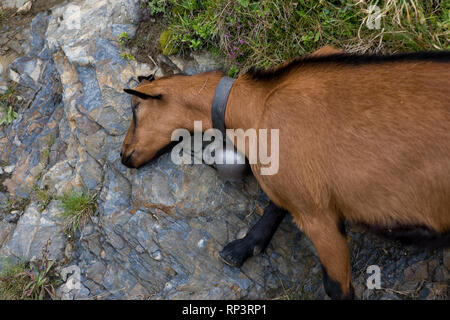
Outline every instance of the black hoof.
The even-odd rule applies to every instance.
[[[249,246],[247,242],[246,243],[245,239],[241,239],[235,240],[225,246],[219,254],[219,256],[223,262],[233,267],[241,267],[248,258],[252,256],[253,252],[253,246]]]

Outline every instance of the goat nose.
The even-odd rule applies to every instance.
[[[128,156],[123,155],[121,156],[121,160],[122,164],[123,164],[128,167],[130,167],[130,162],[131,158],[134,153],[134,149]]]
[[[123,153],[124,152],[120,151],[120,157],[122,158]]]

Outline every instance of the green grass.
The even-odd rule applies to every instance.
[[[43,149],[40,154],[41,159],[47,162],[48,162],[50,155],[50,150],[48,149]]]
[[[120,36],[119,36],[118,40],[117,40],[121,48],[121,52],[122,51],[120,55],[122,59],[127,60],[133,60],[135,59],[133,55],[131,53],[124,51],[126,50],[126,46],[129,42],[131,39],[127,33],[128,32],[121,32]]]
[[[54,261],[49,260],[48,255],[48,247],[51,241],[48,241],[43,248],[42,259],[34,262],[27,262],[21,261],[16,263],[6,262],[0,271],[0,300],[31,300],[56,299],[55,289],[60,283],[54,271]]]
[[[50,159],[50,155],[51,149],[55,142],[55,139],[52,134],[49,134],[49,136],[47,136],[42,146],[40,153],[40,161],[45,161],[43,162],[48,163]]]
[[[14,87],[10,87],[7,91],[7,92],[1,95],[0,96],[0,126],[3,125],[9,125],[18,117],[18,113],[14,110],[13,106],[15,102],[16,98],[14,94]]]
[[[74,235],[76,231],[83,227],[93,214],[95,214],[97,209],[97,195],[92,194],[86,191],[80,192],[72,191],[66,193],[62,196],[58,198],[61,202],[61,204],[63,211],[62,215],[65,220],[65,229],[68,234]]]
[[[119,35],[118,41],[121,46],[124,46],[130,39],[129,34],[128,36],[127,32],[121,32],[120,37]]]
[[[120,55],[122,59],[127,60],[133,60],[135,59],[133,55],[131,53],[127,52],[122,52]]]
[[[331,44],[350,52],[386,52],[450,49],[449,43],[450,33],[450,0],[421,1],[417,0],[329,0],[287,0],[283,1],[269,0],[254,1],[250,0],[155,0],[151,1],[145,0],[141,5],[150,15],[164,12],[169,22],[168,27],[170,38],[166,32],[164,42],[160,43],[162,51],[170,47],[176,47],[182,51],[196,50],[206,48],[225,59],[233,74],[252,65],[268,67],[313,51],[327,44]],[[369,5],[377,5],[380,11],[380,29],[367,27]]]
[[[47,145],[50,148],[54,145],[56,140],[55,141],[55,137],[51,134],[48,136]]]
[[[53,197],[47,190],[43,189],[38,189],[40,188],[36,185],[35,184],[33,195],[37,202],[38,208],[42,211],[46,208],[53,198]]]
[[[17,300],[22,299],[24,295],[25,289],[28,283],[28,279],[25,275],[28,270],[26,266],[25,262],[19,262],[14,264],[9,261],[0,272],[0,300]]]

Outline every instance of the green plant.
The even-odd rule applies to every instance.
[[[48,248],[51,243],[50,239],[44,246],[42,253],[42,259],[32,262],[19,262],[15,263],[7,262],[0,272],[0,300],[17,300],[30,299],[34,300],[55,299],[56,297],[55,287],[59,286],[59,281],[56,276],[54,270],[54,261],[49,260],[49,253]]]
[[[166,10],[168,3],[168,1],[166,0],[151,0],[146,3],[142,4],[145,6],[143,7],[147,6],[149,10],[151,15],[156,15],[154,14],[162,13]]]
[[[47,144],[50,149],[54,144],[55,142],[55,137],[51,134],[48,137],[48,139]]]
[[[11,124],[18,116],[18,113],[14,110],[13,106],[18,104],[19,97],[15,95],[15,91],[14,87],[9,87],[7,91],[3,94],[0,95],[0,114],[4,113],[3,114],[0,118],[0,126],[4,124],[7,125]]]
[[[4,114],[0,119],[0,125],[6,124],[7,125],[11,124],[18,116],[18,113],[13,110],[12,106],[9,106]]]
[[[6,208],[3,209],[3,214],[8,214],[12,211],[17,210],[23,212],[30,202],[30,198],[23,198],[10,196],[6,203]],[[0,214],[2,213],[2,209],[1,208],[0,210]]]
[[[124,51],[126,50],[125,47],[126,46],[130,43],[131,38],[128,36],[127,32],[121,32],[121,33],[118,39],[118,42],[120,45],[122,53],[120,55],[122,59],[129,60],[134,60],[135,58],[131,53]]]
[[[37,201],[38,207],[42,212],[48,205],[53,198],[52,196],[47,190],[43,189],[39,189],[37,185],[35,185],[33,194]]]
[[[97,210],[97,195],[90,193],[86,191],[81,192],[71,191],[72,192],[67,192],[62,196],[58,198],[61,202],[62,207],[63,211],[62,215],[65,220],[65,228],[66,232],[72,235],[84,225]]]
[[[128,36],[127,32],[121,32],[121,33],[118,39],[118,42],[120,45],[122,53],[120,55],[122,59],[129,60],[133,60],[135,59],[133,55],[130,53],[125,51],[125,47],[129,42],[132,39]]]
[[[130,38],[127,33],[128,32],[122,31],[118,39],[119,44],[123,45],[127,44],[125,43],[130,40]]]
[[[163,0],[165,7],[164,13],[169,22],[170,37],[166,34],[162,35],[164,44],[169,42],[174,51],[195,50],[205,48],[223,57],[231,69],[230,74],[237,76],[237,71],[244,70],[251,66],[269,67],[302,55],[310,53],[327,44],[331,44],[350,52],[385,52],[450,49],[450,1],[446,0],[423,1],[415,0],[335,0],[331,1],[303,0],[288,0],[284,1],[268,0],[239,0],[235,1],[223,0]],[[370,18],[369,8],[372,4],[378,7],[380,16],[380,28],[368,28],[367,23]],[[155,1],[145,1],[150,7],[155,8]],[[168,46],[160,45],[162,51]]]
[[[26,287],[28,283],[28,280],[26,276],[24,276],[27,271],[25,262],[12,263],[8,261],[3,267],[3,271],[0,271],[0,300],[18,300],[22,298],[25,294]]]
[[[120,56],[121,56],[122,59],[129,60],[133,60],[135,59],[133,55],[127,52],[122,52]]]
[[[172,55],[177,53],[178,52],[178,48],[175,44],[176,42],[170,30],[166,30],[161,33],[161,35],[159,41],[159,46],[161,50],[164,55]]]
[[[41,159],[45,161],[48,161],[50,156],[50,150],[48,149],[43,149],[40,154]]]
[[[235,65],[233,65],[229,68],[228,72],[228,76],[231,77],[236,77],[239,72],[239,68]]]

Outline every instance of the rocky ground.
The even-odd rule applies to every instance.
[[[0,25],[0,94],[13,85],[23,102],[17,110],[19,116],[12,124],[0,126],[0,257],[3,261],[38,258],[47,240],[51,239],[50,254],[60,268],[75,266],[81,271],[81,288],[70,291],[62,287],[58,292],[62,299],[320,299],[325,298],[319,262],[311,242],[298,231],[290,219],[286,218],[265,253],[251,259],[240,269],[228,267],[218,259],[218,253],[225,244],[243,235],[258,218],[268,201],[252,176],[239,183],[224,182],[207,165],[175,166],[167,155],[139,170],[130,170],[120,164],[119,149],[130,120],[130,98],[121,89],[136,86],[137,75],[147,75],[156,70],[155,65],[124,59],[120,56],[124,49],[118,40],[123,31],[131,37],[135,34],[137,22],[137,0],[55,1],[56,6],[28,14],[29,24],[22,16],[12,17],[17,22]],[[449,299],[450,251],[405,247],[395,242],[384,240],[357,228],[351,228],[349,234],[352,252],[353,278],[357,296],[364,299]],[[85,190],[98,194],[98,213],[72,238],[64,232],[61,204],[56,198],[67,190]],[[187,59],[170,57],[181,70],[194,73],[219,67],[207,53],[198,53]],[[378,265],[381,269],[381,290],[371,290],[366,287],[368,265]],[[43,207],[36,195],[37,189],[47,192],[50,201]],[[19,7],[21,1],[7,0],[7,5]]]

